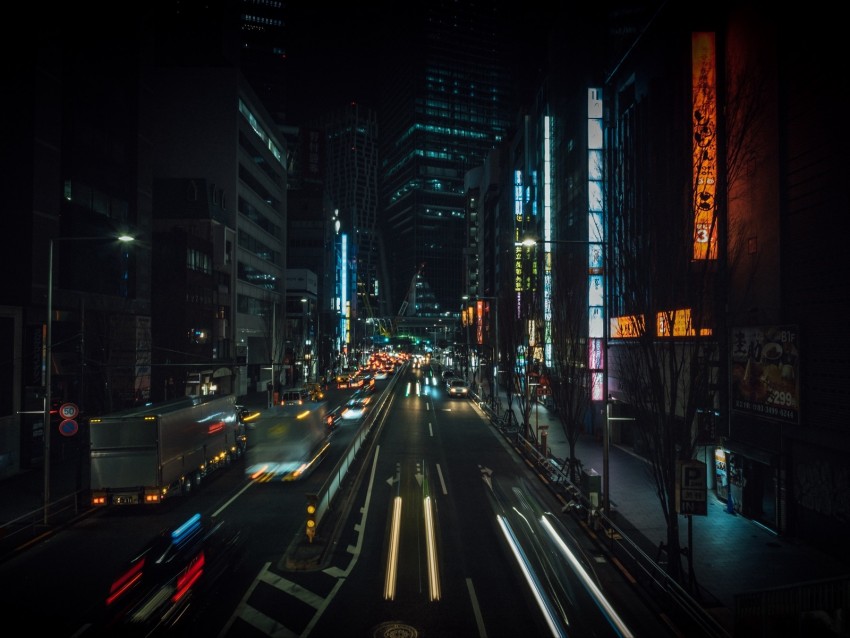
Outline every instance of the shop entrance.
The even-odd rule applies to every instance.
[[[776,472],[771,466],[747,457],[739,457],[743,462],[744,485],[742,492],[742,504],[741,513],[748,518],[759,522],[772,529],[777,529],[776,508]]]

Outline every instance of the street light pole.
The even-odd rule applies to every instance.
[[[51,386],[52,382],[52,326],[53,304],[53,268],[54,240],[52,237],[49,241],[47,311],[44,347],[44,382],[45,386],[43,426],[43,457],[44,487],[43,491],[44,501],[43,521],[46,525],[48,521],[48,508],[50,501],[50,469],[51,442],[50,417],[52,398]]]
[[[307,355],[307,342],[309,333],[308,320],[308,300],[305,296],[300,299],[302,306],[301,337],[302,367],[303,382],[305,383],[309,380],[309,375]],[[365,326],[364,328],[364,340],[365,338]]]
[[[610,424],[613,421],[635,421],[634,417],[611,417],[611,406],[615,401],[613,396],[607,395],[606,406],[606,419],[603,434],[603,511],[606,517],[610,517],[610,492],[608,479],[609,469]]]
[[[629,421],[633,418],[617,418],[611,416],[611,405],[613,398],[608,393],[609,377],[608,368],[609,364],[607,351],[608,347],[608,329],[607,310],[608,306],[606,302],[608,291],[607,279],[609,275],[607,271],[607,244],[606,239],[603,235],[599,241],[593,241],[581,239],[558,239],[540,240],[530,237],[523,239],[520,244],[526,246],[535,246],[539,243],[548,244],[559,244],[600,245],[602,250],[602,273],[606,280],[603,285],[603,303],[605,315],[603,322],[602,346],[605,350],[602,371],[602,395],[606,403],[605,422],[603,430],[602,486],[603,512],[606,517],[610,515],[609,463],[610,425],[611,421]]]
[[[51,495],[51,434],[50,421],[52,402],[52,361],[53,285],[54,243],[58,241],[93,241],[110,239],[107,237],[60,237],[49,239],[47,306],[47,312],[43,353],[44,404],[43,425],[43,473],[44,477],[43,502],[43,523],[48,524],[48,512]],[[122,235],[117,238],[121,243],[132,242],[134,238],[127,235]]]
[[[606,517],[610,517],[610,501],[609,478],[609,459],[611,408],[612,397],[606,396],[606,417],[603,432],[603,474],[602,478],[603,498],[603,512]]]

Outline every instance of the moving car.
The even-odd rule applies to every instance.
[[[310,400],[315,401],[320,401],[324,399],[325,395],[324,388],[322,384],[316,383],[311,382],[306,384],[306,389],[309,395]]]
[[[173,629],[179,622],[181,627],[190,622],[192,607],[197,607],[202,597],[211,593],[211,589],[217,580],[237,569],[244,555],[244,538],[240,529],[220,520],[195,514],[174,529],[163,531],[131,559],[117,575],[106,595],[104,623],[97,630],[118,635],[148,635]]]
[[[341,414],[341,418],[347,420],[356,420],[361,418],[365,415],[367,407],[367,402],[360,398],[352,398],[346,405]]]
[[[257,420],[261,415],[260,411],[254,408],[248,408],[247,406],[236,404],[234,407],[236,408],[239,420],[248,429],[253,429],[255,426],[253,422]]]
[[[306,388],[287,390],[282,393],[281,400],[281,405],[302,405],[307,402],[310,398],[308,391]]]
[[[470,389],[468,384],[464,379],[454,378],[447,381],[447,390],[450,397],[455,397],[464,398],[468,397]]]

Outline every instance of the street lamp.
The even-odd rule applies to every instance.
[[[603,510],[606,517],[610,514],[609,466],[610,426],[611,420],[630,420],[611,417],[611,398],[608,394],[608,356],[601,353],[603,349],[607,353],[609,331],[606,307],[607,284],[605,280],[607,276],[606,241],[604,230],[601,224],[591,230],[591,239],[560,239],[539,240],[533,237],[527,236],[518,244],[528,247],[535,246],[539,243],[546,244],[577,244],[589,247],[587,270],[590,280],[588,291],[592,290],[592,283],[602,289],[595,304],[588,300],[589,307],[594,308],[602,319],[601,329],[593,327],[592,316],[588,328],[589,342],[600,339],[598,358],[590,354],[591,362],[591,373],[594,377],[596,371],[601,372],[600,387],[596,386],[596,380],[591,381],[591,397],[604,398],[606,402],[605,424],[603,430],[603,471],[602,482]],[[593,391],[598,388],[598,393]]]
[[[43,374],[45,391],[44,398],[43,433],[44,495],[43,522],[48,524],[48,509],[50,501],[50,468],[51,440],[50,420],[52,401],[52,329],[53,307],[53,269],[54,243],[60,241],[101,241],[109,239],[108,237],[60,237],[49,239],[47,303],[47,312],[43,360],[44,370]],[[116,240],[125,243],[134,241],[134,237],[127,235],[119,235]]]
[[[309,379],[309,375],[307,349],[307,344],[309,332],[308,319],[308,299],[303,296],[300,300],[302,307],[301,334],[302,369],[302,374],[305,384]]]

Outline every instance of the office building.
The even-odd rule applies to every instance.
[[[519,317],[541,347],[528,347],[530,358],[555,374],[547,358],[547,295],[560,308],[569,303],[557,284],[558,277],[600,277],[598,290],[577,286],[575,295],[586,303],[579,372],[594,405],[582,428],[630,448],[666,471],[659,490],[669,508],[677,508],[675,460],[702,465],[708,498],[720,499],[730,514],[742,515],[780,534],[797,537],[845,556],[843,498],[848,491],[846,409],[839,397],[847,382],[840,320],[849,294],[846,280],[831,276],[841,253],[841,235],[822,231],[840,224],[846,133],[839,127],[841,103],[826,60],[838,60],[835,34],[821,34],[818,20],[763,19],[747,2],[722,10],[707,23],[693,18],[686,8],[669,4],[647,13],[630,46],[592,46],[551,57],[546,81],[527,115],[528,126],[500,152],[503,171],[498,187],[482,176],[469,180],[469,204],[480,215],[479,238],[506,220],[512,197],[519,205],[515,238],[530,230],[553,245],[516,260],[517,271],[499,271],[480,240],[476,274],[486,297],[490,285],[537,298]],[[581,76],[570,69],[571,62],[595,55],[603,61],[598,75]],[[537,269],[531,282],[524,279],[529,258]],[[500,349],[505,350],[504,312],[500,317]],[[572,46],[587,46],[582,38],[560,38]],[[514,181],[518,169],[535,182]],[[553,333],[553,347],[570,347]],[[605,249],[596,257],[592,249],[599,242]],[[546,178],[547,157],[554,171]]]
[[[504,28],[509,17],[500,12],[500,6],[440,1],[418,4],[399,48],[386,56],[389,66],[380,101],[381,143],[381,226],[392,241],[386,244],[388,262],[393,263],[392,307],[408,305],[407,313],[425,321],[458,316],[464,284],[463,255],[466,244],[466,210],[464,178],[466,171],[481,164],[489,151],[502,142],[513,125],[519,98],[516,77],[512,75]],[[408,294],[412,278],[420,271],[412,296]]]

